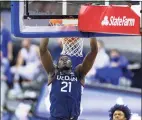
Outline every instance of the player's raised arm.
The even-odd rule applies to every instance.
[[[89,71],[92,67],[96,57],[98,50],[96,38],[90,38],[90,51],[86,56],[83,61],[82,64],[81,63],[79,70],[80,68],[79,72],[80,70],[81,75],[85,76]]]
[[[53,63],[52,57],[47,47],[48,45],[49,39],[48,38],[44,38],[40,40],[40,55],[42,63],[44,67],[48,74],[49,73],[53,73],[55,69]]]

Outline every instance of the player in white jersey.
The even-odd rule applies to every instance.
[[[16,65],[11,67],[11,71],[14,75],[14,87],[15,89],[19,89],[19,80],[20,76],[23,80],[27,80],[30,81],[35,79],[35,75],[39,73],[40,71],[39,67],[41,67],[41,63],[39,55],[39,47],[36,45],[31,44],[31,40],[29,39],[24,39],[22,42],[22,47],[18,54]]]

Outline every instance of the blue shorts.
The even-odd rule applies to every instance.
[[[53,116],[49,117],[49,119],[47,120],[78,120],[78,117],[70,118],[71,119],[64,118],[60,118],[52,117]]]

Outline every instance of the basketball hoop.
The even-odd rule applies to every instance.
[[[62,38],[62,42],[63,48],[61,54],[62,55],[67,55],[72,56],[81,57],[84,55],[82,54],[83,48],[83,38],[72,37],[68,37],[66,38]]]
[[[81,57],[83,56],[82,51],[83,53],[83,38],[75,37],[64,37],[66,38],[61,38],[62,46],[63,44],[62,48],[63,46],[62,50],[61,55],[67,55],[72,56]],[[51,20],[50,23],[50,25],[55,26],[66,26],[63,22],[62,20],[62,24],[60,20]],[[60,28],[59,29],[63,31],[63,30],[65,31],[69,31],[69,30],[71,31],[76,29],[76,25],[72,26],[74,25],[68,25],[68,27],[64,27]]]

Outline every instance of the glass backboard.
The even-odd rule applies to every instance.
[[[86,0],[78,1],[70,1],[65,0],[61,1],[43,1],[45,2],[37,1],[31,1],[33,2],[28,1],[24,2],[25,6],[24,4],[24,18],[28,18],[28,17],[32,19],[59,19],[74,18],[78,18],[78,13],[81,5],[92,3],[101,5],[105,5],[105,2],[101,1],[95,1],[95,0],[90,2]]]
[[[89,33],[85,32],[85,33],[79,31],[78,28],[78,13],[80,9],[81,5],[88,4],[92,3],[96,5],[109,5],[108,2],[96,0],[80,0],[76,1],[70,0],[59,0],[39,1],[35,0],[29,1],[26,0],[18,2],[14,1],[15,2],[12,1],[11,9],[12,13],[12,20],[13,30],[12,30],[15,36],[20,37],[33,37],[31,38],[40,37],[81,37],[100,36],[112,36],[112,34],[96,33]],[[56,24],[52,24],[56,22],[58,24],[54,25]],[[113,34],[113,36],[117,35],[119,34]],[[67,27],[71,25],[73,27]]]

